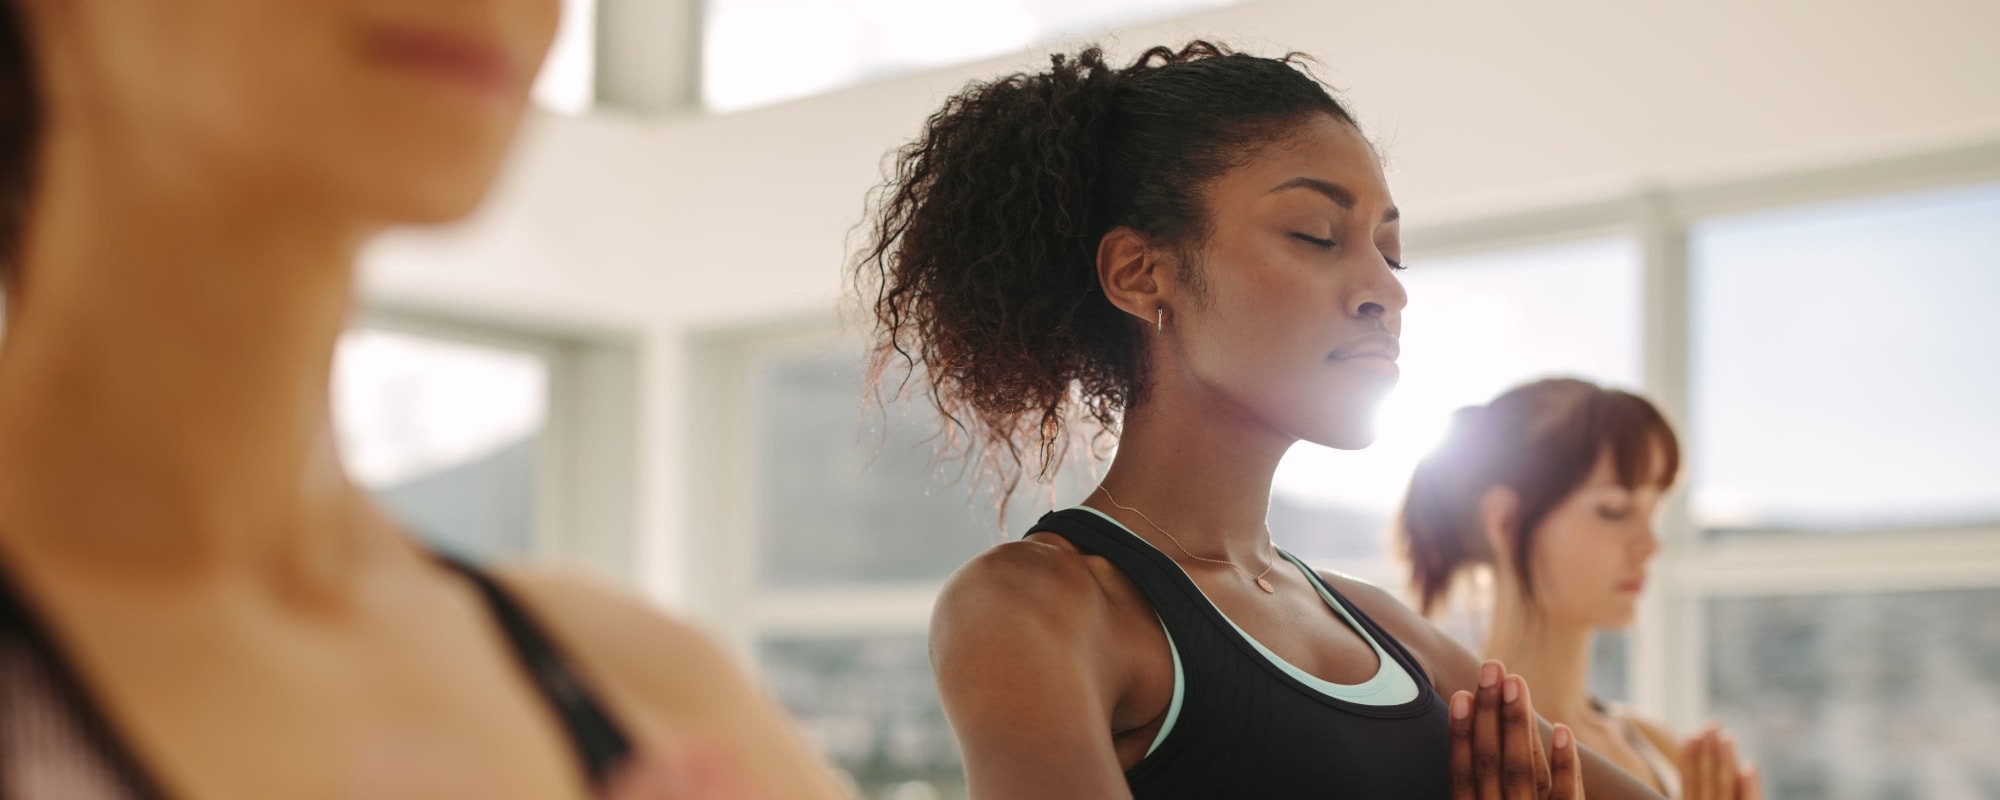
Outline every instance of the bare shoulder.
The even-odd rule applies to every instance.
[[[495,577],[517,594],[533,613],[589,670],[639,696],[652,708],[670,708],[678,704],[701,702],[702,686],[734,679],[739,671],[725,651],[709,636],[694,625],[578,571],[527,566],[496,568]]]
[[[932,622],[933,651],[940,657],[962,648],[978,649],[983,642],[1010,642],[1015,645],[1043,643],[1062,647],[1087,637],[1092,628],[1103,622],[1108,600],[1102,568],[1066,542],[1055,537],[1032,537],[993,547],[965,564],[949,578],[935,606]]]
[[[636,725],[637,732],[658,744],[692,739],[704,746],[720,747],[776,796],[842,797],[827,767],[802,744],[787,717],[724,648],[702,629],[580,572],[535,567],[508,567],[495,570],[495,578],[508,587],[597,686],[614,711]]]
[[[1135,647],[1121,646],[1118,611],[1131,601],[1102,560],[1086,556],[1058,537],[1035,536],[993,548],[966,564],[946,583],[933,614],[929,639],[943,707],[959,740],[972,796],[1059,798],[1115,798],[1127,792],[1113,738],[1117,708],[1129,682]]]

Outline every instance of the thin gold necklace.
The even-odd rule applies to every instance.
[[[1118,508],[1135,514],[1168,539],[1190,559],[1205,562],[1230,566],[1252,580],[1256,586],[1268,594],[1275,594],[1275,587],[1264,578],[1275,565],[1278,556],[1273,543],[1271,557],[1265,569],[1253,577],[1246,569],[1232,561],[1220,559],[1205,558],[1192,553],[1171,534],[1138,509],[1124,505],[1118,501],[1106,487],[1099,485],[1098,490],[1104,493],[1111,504]],[[1267,541],[1270,534],[1266,528]]]

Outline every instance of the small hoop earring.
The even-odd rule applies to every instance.
[[[1164,307],[1163,306],[1156,308],[1156,333],[1163,333]]]

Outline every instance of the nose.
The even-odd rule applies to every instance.
[[[1395,333],[1400,329],[1400,313],[1408,304],[1407,292],[1386,259],[1378,250],[1376,258],[1367,273],[1367,277],[1354,286],[1347,304],[1350,314],[1356,318],[1378,320],[1386,330]]]
[[[1661,550],[1661,540],[1655,526],[1649,523],[1643,526],[1635,540],[1634,548],[1641,564],[1649,561]]]

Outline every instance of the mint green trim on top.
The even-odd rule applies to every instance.
[[[1413,678],[1332,594],[1311,568],[1289,553],[1279,550],[1280,554],[1301,571],[1331,609],[1374,650],[1378,660],[1378,670],[1370,679],[1359,684],[1339,684],[1319,678],[1288,662],[1267,648],[1217,609],[1217,613],[1230,623],[1231,627],[1263,657],[1279,669],[1311,689],[1329,697],[1361,705],[1380,706],[1397,706],[1416,700],[1420,695],[1420,689]],[[1150,543],[1104,512],[1087,506],[1075,506],[1110,522],[1151,547]],[[1180,663],[1175,652],[1176,687],[1175,691],[1176,705],[1181,694]],[[1169,718],[1155,742],[1156,747],[1179,710],[1170,707]],[[1203,599],[1215,607],[1203,592]]]
[[[1181,660],[1177,648],[1170,631],[1166,630],[1165,621],[1160,619],[1169,647],[1173,665],[1173,689],[1170,704],[1161,727],[1146,752],[1146,756],[1150,756],[1166,739],[1174,726],[1182,706],[1184,695],[1184,680]]]

